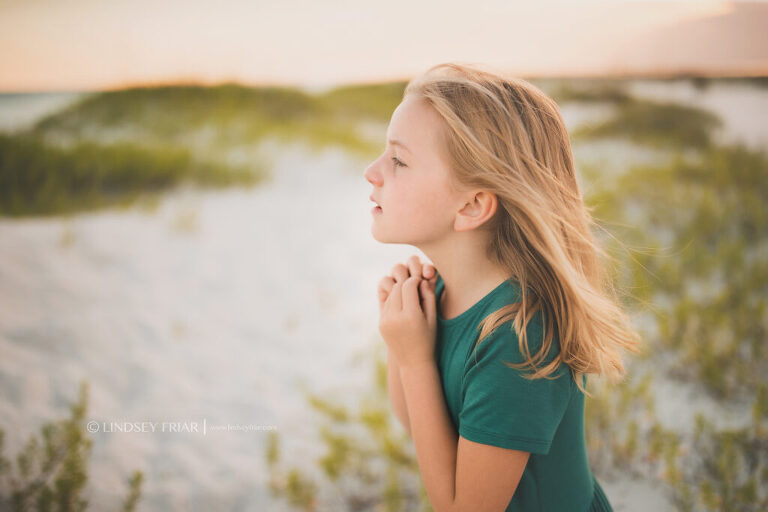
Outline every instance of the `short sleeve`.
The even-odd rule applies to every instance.
[[[569,367],[564,363],[547,378],[527,379],[522,375],[532,373],[530,367],[516,369],[505,365],[504,361],[515,363],[525,362],[525,358],[518,345],[518,337],[510,320],[498,327],[474,349],[469,352],[462,385],[463,401],[459,414],[459,424],[458,433],[463,437],[474,442],[539,454],[547,454],[571,397],[572,388]],[[526,330],[529,349],[533,357],[540,349],[544,337],[538,312],[530,321]],[[556,336],[545,362],[551,362],[560,351]]]

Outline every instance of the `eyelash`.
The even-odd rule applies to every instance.
[[[395,157],[392,157],[391,159],[396,167],[405,167],[405,164]]]

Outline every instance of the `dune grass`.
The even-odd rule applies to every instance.
[[[622,101],[618,100],[618,112],[613,118],[598,124],[580,127],[573,131],[571,135],[576,139],[585,139],[603,137],[624,137],[634,142],[660,148],[704,148],[712,144],[713,131],[721,127],[722,123],[718,116],[706,110],[683,105],[645,100]]]
[[[611,219],[605,226],[628,245],[645,248],[628,255],[614,244],[624,271],[624,283],[640,301],[650,300],[668,305],[657,316],[659,330],[657,343],[675,353],[678,363],[675,373],[678,377],[700,382],[703,388],[719,399],[739,399],[749,395],[768,373],[767,326],[760,320],[768,315],[768,263],[765,258],[768,236],[768,153],[752,150],[740,145],[707,148],[694,158],[680,156],[667,165],[659,167],[637,167],[600,190],[594,190],[589,200],[596,207],[595,214],[599,219]]]
[[[558,103],[607,103],[617,107],[613,117],[603,122],[581,126],[571,131],[571,137],[575,142],[598,138],[625,138],[635,143],[663,149],[703,149],[713,144],[713,133],[723,125],[719,117],[710,111],[692,106],[634,97],[626,91],[624,84],[620,81],[589,80],[581,84],[561,83],[551,94]]]
[[[193,159],[187,149],[175,147],[149,149],[128,143],[101,145],[85,141],[63,148],[47,144],[38,137],[29,135],[0,136],[0,215],[15,217],[33,215],[49,215],[75,212],[111,205],[127,205],[145,194],[165,191],[175,185],[186,182],[204,186],[253,185],[265,177],[265,172],[250,168],[238,168]]]
[[[605,102],[619,105],[629,103],[633,101],[633,97],[628,93],[621,82],[605,81],[586,81],[577,85],[571,81],[563,83],[560,83],[549,93],[558,104],[573,102],[591,103],[596,102]]]
[[[101,92],[85,96],[66,108],[40,119],[26,132],[2,135],[0,146],[0,215],[15,216],[66,213],[115,205],[130,205],[139,195],[158,193],[186,181],[202,186],[253,185],[269,174],[256,159],[233,167],[227,156],[234,152],[252,154],[257,145],[266,138],[286,144],[301,143],[311,151],[319,151],[332,146],[341,147],[354,156],[370,159],[381,150],[382,141],[370,141],[358,127],[361,122],[385,123],[402,96],[405,83],[344,86],[316,96],[288,87],[248,87],[236,84],[224,84],[214,87],[191,85],[140,87]]]
[[[404,84],[390,84],[341,87],[320,95],[312,95],[299,90],[285,87],[247,87],[235,84],[225,84],[217,86],[191,86],[139,87],[121,90],[100,92],[83,98],[69,107],[39,120],[30,131],[45,138],[55,137],[64,140],[97,140],[104,134],[138,142],[185,144],[188,134],[205,127],[211,127],[214,135],[211,145],[215,151],[244,144],[253,144],[267,136],[286,141],[302,141],[311,147],[341,146],[354,153],[369,155],[375,148],[357,131],[357,123],[367,120],[386,122],[402,95]]]

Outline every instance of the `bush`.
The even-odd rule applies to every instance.
[[[0,428],[0,510],[23,511],[33,509],[43,512],[51,511],[70,512],[87,510],[88,500],[82,496],[88,479],[87,462],[92,442],[87,436],[84,419],[87,409],[88,385],[82,382],[78,401],[70,406],[70,417],[59,421],[46,423],[41,428],[40,437],[31,436],[23,449],[16,457],[16,466],[3,456],[4,431]],[[140,471],[134,471],[129,482],[129,494],[122,508],[123,512],[133,512],[139,500],[143,475]]]

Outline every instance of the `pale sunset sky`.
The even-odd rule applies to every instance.
[[[354,0],[274,1],[220,0],[212,3],[193,0],[0,0],[0,92],[84,90],[106,89],[138,84],[181,82],[269,84],[279,83],[321,88],[338,84],[407,78],[441,61],[457,61],[482,64],[524,76],[664,73],[684,70],[713,74],[767,75],[768,63],[768,2],[654,1],[480,1]]]

